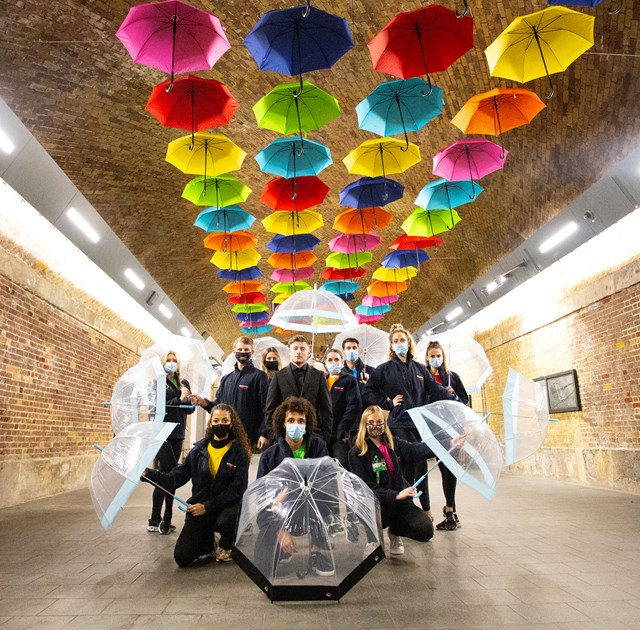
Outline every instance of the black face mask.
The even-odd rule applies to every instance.
[[[251,353],[249,352],[235,352],[235,357],[237,361],[238,362],[242,364],[247,364],[251,359]]]
[[[279,369],[278,362],[276,361],[265,361],[264,366],[265,364],[266,369],[270,370],[271,371],[276,371]]]
[[[226,438],[229,434],[231,429],[231,424],[216,424],[211,426],[212,431],[215,436],[222,439]]]

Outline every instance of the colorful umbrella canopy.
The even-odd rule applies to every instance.
[[[232,308],[232,312],[239,313],[257,313],[268,312],[269,308],[265,304],[257,303],[252,304],[246,303],[241,303],[233,306]]]
[[[333,229],[340,231],[345,234],[358,234],[367,235],[373,230],[381,229],[389,225],[393,217],[391,213],[386,211],[381,208],[371,207],[373,208],[355,209],[346,209],[337,214],[333,224]]]
[[[266,288],[261,282],[241,281],[239,282],[231,282],[225,285],[222,290],[227,293],[236,294],[249,294],[261,291]]]
[[[523,83],[546,75],[550,84],[547,98],[552,98],[554,90],[550,75],[564,70],[594,44],[594,17],[560,6],[552,6],[531,14],[518,17],[484,50],[489,66],[491,75],[517,81]]]
[[[339,298],[345,302],[349,302],[355,300],[355,296],[351,293],[348,293],[344,294],[336,294]]]
[[[240,313],[236,314],[236,320],[250,324],[252,326],[257,326],[266,324],[269,320],[269,316],[267,312],[260,312],[258,313]]]
[[[404,186],[398,182],[390,179],[379,177],[364,177],[345,186],[340,193],[340,204],[344,206],[360,209],[385,205],[402,198],[404,191]]]
[[[308,5],[305,8],[298,6],[282,10],[272,10],[263,14],[243,42],[261,70],[268,70],[291,76],[331,67],[347,52],[354,46],[346,20]]]
[[[447,231],[453,228],[460,220],[458,213],[454,210],[423,210],[418,208],[402,223],[401,228],[408,236],[415,236],[430,237]]]
[[[372,177],[380,176],[384,177],[388,174],[401,173],[421,161],[420,150],[418,146],[409,142],[407,147],[405,142],[392,138],[373,139],[365,141],[358,147],[350,152],[342,161],[350,174],[359,174]]]
[[[307,279],[313,276],[317,271],[312,267],[302,267],[294,270],[283,268],[278,268],[273,271],[270,278],[278,282],[294,282]]]
[[[366,294],[362,299],[362,304],[368,306],[377,306],[394,303],[398,301],[399,297],[398,295],[391,295],[387,297],[377,297],[370,294]]]
[[[317,130],[341,114],[337,100],[330,94],[307,81],[302,81],[302,85],[298,82],[279,84],[253,106],[253,110],[259,127],[273,130],[285,135],[299,133],[301,137],[303,132]]]
[[[420,236],[411,236],[404,234],[393,241],[389,247],[389,249],[401,251],[404,250],[412,250],[430,247],[436,247],[444,243],[442,238],[435,236],[426,237]]]
[[[484,189],[478,185],[474,184],[470,181],[457,181],[453,182],[443,179],[439,179],[428,183],[422,189],[415,200],[414,204],[426,210],[443,209],[451,209],[475,200]]]
[[[224,174],[217,177],[196,177],[189,181],[182,194],[182,197],[199,206],[213,206],[217,208],[239,203],[245,201],[251,193],[251,189],[232,175],[228,174]]]
[[[177,0],[168,0],[163,2],[139,4],[131,8],[116,34],[135,62],[161,70],[171,75],[171,84],[175,74],[210,69],[230,47],[220,21],[212,14],[195,8]]]
[[[394,283],[403,282],[416,276],[418,271],[415,267],[410,267],[399,269],[387,269],[383,267],[379,267],[373,274],[372,278],[383,282]]]
[[[200,212],[194,223],[195,226],[200,228],[207,232],[222,232],[229,233],[249,229],[255,220],[255,217],[238,206],[227,206],[229,207],[217,208],[216,207],[206,208]]]
[[[241,270],[221,269],[217,272],[217,276],[223,279],[236,283],[251,280],[255,280],[263,275],[262,271],[256,266]]]
[[[266,260],[271,266],[281,268],[294,270],[300,267],[300,268],[309,267],[315,263],[318,259],[311,251],[304,251],[303,252],[291,253],[274,253]]]
[[[321,143],[310,140],[304,140],[292,138],[277,138],[259,152],[255,157],[261,171],[288,178],[295,178],[301,176],[311,176],[316,175],[332,163],[331,155],[328,147]]]
[[[445,70],[460,57],[473,48],[473,19],[469,17],[457,17],[455,12],[440,5],[432,4],[412,11],[399,13],[367,44],[375,70],[406,79],[426,74],[430,85],[429,74]]]
[[[429,256],[424,252],[418,249],[411,251],[396,251],[389,254],[381,261],[381,265],[387,269],[394,268],[403,268],[411,266],[417,266],[429,260]]]
[[[308,290],[312,289],[311,285],[303,281],[298,282],[279,282],[273,285],[270,290],[274,293],[284,294],[289,295],[301,290]]]
[[[240,326],[245,334],[263,334],[267,333],[271,331],[271,326],[267,325],[254,326],[252,325],[246,325],[249,323],[241,323]]]
[[[369,252],[358,252],[351,254],[346,254],[335,252],[326,257],[326,266],[339,269],[357,268],[372,261],[372,254]]]
[[[264,187],[260,200],[274,211],[291,210],[300,211],[322,203],[330,189],[323,181],[314,176],[304,176],[288,179],[283,177],[270,180]]]
[[[364,268],[354,268],[340,269],[329,267],[322,273],[321,277],[326,280],[332,281],[333,280],[350,280],[364,276],[368,271]]]
[[[407,286],[406,282],[385,282],[376,280],[366,287],[367,294],[377,297],[384,297],[395,296],[407,290]]]
[[[276,236],[269,241],[266,245],[267,248],[276,253],[282,252],[289,253],[295,253],[301,251],[309,251],[313,249],[320,243],[320,239],[310,234],[295,234],[291,236]]]
[[[286,236],[310,233],[324,225],[322,215],[317,212],[309,210],[305,210],[301,212],[276,212],[263,219],[262,223],[266,231]]]
[[[385,305],[373,306],[359,305],[355,310],[356,314],[367,316],[383,315],[386,313],[391,311],[391,307],[387,304]]]
[[[364,315],[358,314],[355,316],[356,320],[359,325],[365,325],[372,324],[379,321],[384,318],[384,314],[368,316]]]
[[[193,141],[191,136],[183,136],[169,143],[165,160],[184,173],[202,175],[211,175],[215,176],[237,170],[241,167],[246,155],[244,151],[224,135],[199,132],[193,136]]]
[[[215,250],[220,250],[224,252],[230,251],[241,251],[257,246],[257,237],[246,231],[237,231],[232,233],[222,232],[213,232],[207,235],[204,240],[204,247]]]
[[[361,252],[368,251],[373,249],[381,244],[381,236],[373,234],[340,234],[332,238],[329,243],[329,247],[332,252],[339,252],[345,254],[352,254],[356,252]]]
[[[430,89],[428,84],[422,80],[417,78],[406,80],[398,80],[381,83],[364,99],[356,107],[359,127],[382,136],[404,135],[407,148],[409,143],[407,132],[416,132],[423,128],[426,124],[442,113],[443,105],[443,89],[434,86]]]
[[[257,304],[266,301],[266,295],[260,292],[251,292],[249,293],[243,293],[229,296],[226,301],[233,304]]]
[[[329,281],[324,283],[320,288],[321,290],[325,290],[337,295],[345,294],[350,293],[357,290],[361,288],[356,282],[350,281]]]
[[[229,252],[219,251],[214,254],[210,261],[214,265],[221,269],[240,270],[255,266],[261,258],[260,254],[256,250],[250,249],[243,251],[231,251]]]

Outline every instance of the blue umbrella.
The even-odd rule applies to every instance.
[[[419,249],[413,250],[403,250],[395,251],[389,254],[381,261],[381,265],[386,268],[396,268],[396,269],[414,266],[418,266],[423,263],[429,260],[429,256],[423,251]]]
[[[325,282],[320,288],[321,290],[325,290],[330,292],[336,295],[347,294],[360,289],[360,285],[355,282],[348,280],[342,281],[333,281]]]
[[[246,334],[263,334],[268,332],[271,330],[271,326],[267,325],[262,325],[258,326],[254,326],[242,329],[242,332]]]
[[[391,305],[384,305],[376,306],[372,307],[360,304],[355,310],[356,314],[367,316],[382,315],[386,313],[391,311]]]
[[[204,209],[198,216],[193,225],[200,228],[207,232],[224,232],[229,233],[250,228],[255,221],[255,217],[237,205],[234,205],[221,208],[209,207]]]
[[[347,302],[351,301],[355,299],[355,296],[351,293],[346,293],[344,294],[337,294],[337,296],[345,302]]]
[[[297,234],[290,236],[276,236],[267,243],[266,247],[275,253],[293,253],[305,251],[311,251],[314,247],[320,243],[320,239],[310,234]]]
[[[263,275],[262,271],[257,266],[253,266],[242,270],[234,270],[224,269],[217,271],[218,277],[230,281],[236,282],[257,279]]]
[[[414,202],[414,204],[426,210],[445,209],[452,209],[475,200],[483,190],[477,183],[466,180],[453,182],[443,179],[439,179],[428,183],[423,187]]]
[[[383,206],[397,200],[402,198],[404,190],[404,186],[398,182],[384,177],[364,177],[345,186],[340,193],[340,201],[341,205],[358,209]]]
[[[305,72],[330,68],[348,51],[354,47],[347,21],[342,18],[325,12],[308,5],[281,10],[272,10],[263,14],[243,42],[261,70],[268,70],[291,76],[300,75]]]
[[[321,143],[306,139],[303,144],[300,138],[277,138],[255,156],[261,171],[291,179],[300,176],[309,176],[316,175],[331,164],[332,160],[329,148]]]
[[[581,6],[593,8],[600,4],[604,0],[548,0],[548,5],[575,6]],[[607,9],[607,12],[611,15],[615,15],[619,13],[622,8],[623,0],[616,0],[616,6],[612,9]]]
[[[412,78],[408,80],[397,80],[381,83],[364,99],[356,107],[359,127],[385,137],[400,134],[404,134],[407,149],[409,145],[407,132],[419,131],[429,122],[442,113],[443,105],[443,90],[433,85],[431,90],[426,82],[418,78]]]
[[[269,319],[269,313],[265,312],[260,312],[258,313],[239,313],[236,315],[236,319],[242,322],[249,322],[253,324],[258,324],[258,325],[266,323]]]

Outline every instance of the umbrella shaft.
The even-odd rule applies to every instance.
[[[170,492],[144,475],[141,475],[141,478],[158,488],[177,501],[186,507],[190,507],[188,503],[176,495]]]

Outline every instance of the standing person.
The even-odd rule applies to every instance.
[[[349,454],[349,460],[351,471],[365,481],[377,496],[381,506],[382,528],[389,527],[390,551],[391,555],[401,555],[405,552],[401,535],[425,543],[433,537],[433,524],[427,514],[413,503],[417,490],[409,485],[403,474],[403,467],[413,468],[413,461],[424,461],[433,454],[427,445],[421,442],[412,443],[393,437],[386,420],[387,413],[379,406],[371,406],[366,408],[362,414],[355,443]]]
[[[309,343],[303,335],[295,335],[289,341],[290,364],[276,372],[269,384],[267,395],[264,421],[257,447],[261,449],[267,446],[272,432],[271,425],[274,411],[288,396],[302,397],[308,400],[316,410],[319,425],[317,432],[328,441],[333,421],[331,399],[325,376],[322,372],[308,365],[310,350]]]
[[[189,405],[190,385],[186,379],[181,379],[177,354],[170,350],[164,358],[163,362],[166,375],[166,414],[163,421],[178,424],[159,450],[157,457],[160,471],[167,473],[177,466],[181,455],[186,425],[186,416],[194,412],[194,408],[186,409],[180,407]],[[147,532],[159,532],[164,535],[171,533],[177,529],[171,524],[173,507],[173,499],[160,489],[155,488],[152,497],[152,513],[148,521]],[[164,503],[164,515],[162,515],[162,507]]]
[[[192,395],[192,401],[209,411],[216,405],[223,403],[232,406],[239,415],[251,444],[257,445],[260,435],[260,428],[264,420],[264,412],[269,381],[266,373],[258,369],[252,364],[253,342],[249,337],[241,336],[234,341],[233,346],[236,362],[233,371],[222,378],[214,402],[196,395]]]
[[[269,380],[270,381],[278,370],[282,369],[282,362],[279,353],[275,347],[268,347],[262,355],[261,368],[266,374]]]
[[[355,338],[351,337],[343,340],[342,347],[345,357],[345,362],[344,364],[345,370],[349,370],[358,381],[361,393],[369,378],[374,369],[372,366],[365,365],[359,355],[359,341]]]
[[[331,430],[329,449],[332,454],[345,469],[349,470],[348,456],[352,434],[356,431],[362,408],[362,402],[358,382],[350,372],[343,369],[343,355],[338,349],[328,349],[324,356],[324,365],[327,371],[326,376],[332,403],[333,424]]]
[[[457,400],[467,405],[469,401],[467,392],[458,374],[447,369],[446,357],[444,350],[438,341],[433,341],[428,344],[426,352],[425,362],[429,367],[429,371],[437,382],[446,388],[448,392],[457,396]],[[446,503],[443,509],[444,520],[436,525],[436,529],[452,531],[462,526],[456,513],[455,495],[457,483],[457,477],[440,461],[439,466],[441,474],[443,491]]]
[[[144,476],[172,491],[192,480],[192,495],[188,500],[189,505],[184,526],[174,548],[174,558],[179,567],[186,567],[203,555],[211,554],[215,547],[214,532],[220,532],[220,539],[215,554],[216,562],[230,562],[236,527],[243,494],[248,484],[248,473],[251,447],[241,421],[234,409],[227,404],[218,404],[212,408],[210,421],[204,439],[196,443],[182,464],[167,473],[147,469]]]
[[[420,442],[420,436],[407,411],[412,408],[422,406],[436,400],[454,400],[455,396],[437,383],[426,366],[413,360],[414,350],[413,340],[409,332],[400,324],[395,324],[391,327],[389,339],[390,344],[388,361],[379,365],[371,375],[364,389],[364,404],[378,406],[390,412],[388,420],[388,424],[394,436],[410,442]],[[428,490],[428,482],[426,478],[419,488],[423,493],[419,498],[424,511],[432,518]],[[419,462],[414,469],[413,474],[414,481],[423,475],[427,469],[427,462]]]

